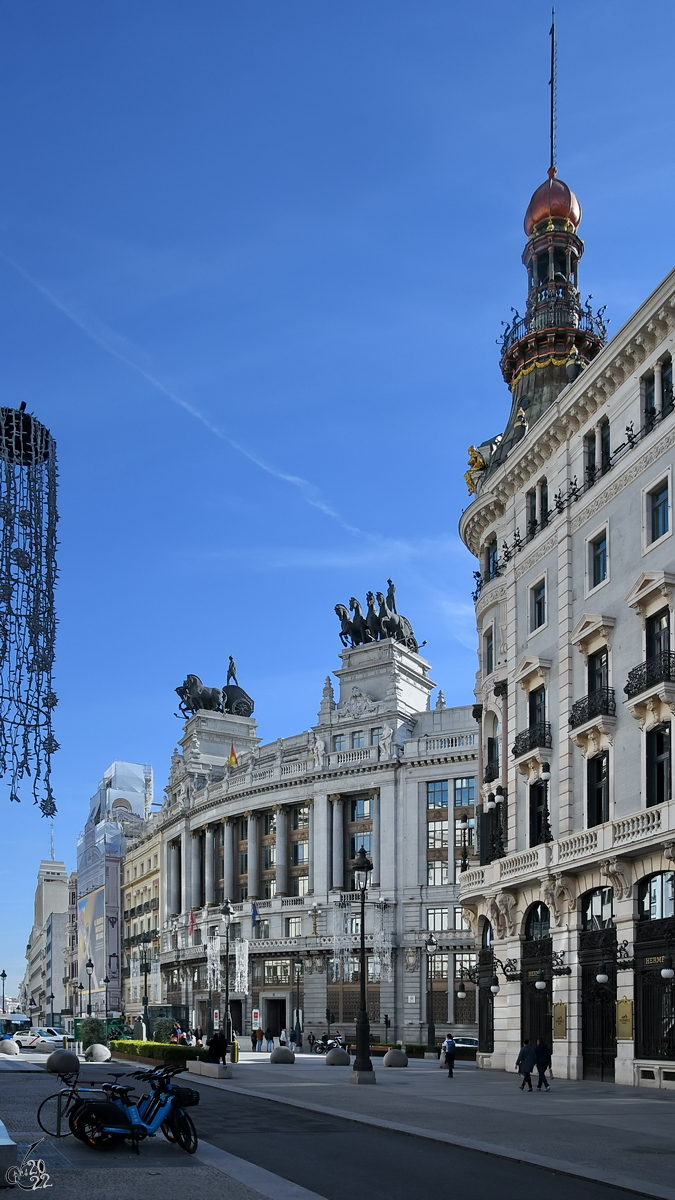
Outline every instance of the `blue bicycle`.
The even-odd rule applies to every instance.
[[[103,1084],[101,1088],[107,1098],[101,1101],[83,1100],[69,1115],[69,1126],[73,1135],[86,1144],[98,1150],[111,1149],[129,1138],[137,1154],[140,1141],[148,1137],[154,1137],[160,1129],[169,1142],[192,1154],[198,1149],[198,1139],[194,1124],[185,1109],[199,1104],[199,1092],[192,1089],[174,1086],[173,1077],[186,1068],[178,1066],[163,1066],[159,1068],[131,1073],[133,1078],[149,1082],[151,1091],[137,1100],[130,1096],[134,1085]]]

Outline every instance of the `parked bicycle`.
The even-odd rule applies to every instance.
[[[66,1129],[85,1144],[97,1149],[113,1148],[128,1138],[137,1153],[140,1141],[162,1129],[165,1139],[191,1154],[196,1152],[198,1139],[194,1124],[185,1109],[199,1104],[199,1091],[174,1086],[173,1077],[186,1069],[180,1066],[164,1066],[157,1068],[132,1072],[129,1077],[150,1083],[150,1093],[137,1099],[130,1095],[135,1085],[123,1085],[117,1082],[124,1075],[112,1073],[115,1083],[104,1083],[98,1088],[78,1089],[76,1077],[61,1076],[67,1086],[59,1093],[44,1100],[37,1113],[40,1126],[54,1137],[67,1136]],[[95,1092],[102,1096],[101,1100],[89,1098]]]

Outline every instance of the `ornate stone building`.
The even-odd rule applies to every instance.
[[[253,1021],[276,1030],[293,1025],[298,998],[304,1033],[325,1031],[327,1009],[340,1029],[353,1038],[358,1003],[360,910],[353,879],[353,862],[362,844],[375,863],[367,895],[368,1002],[374,1037],[420,1042],[426,1038],[428,980],[424,941],[432,928],[440,946],[433,965],[432,995],[437,1025],[475,1032],[476,1002],[472,987],[464,1001],[454,1001],[452,981],[456,970],[473,964],[473,940],[458,906],[455,863],[465,841],[472,857],[478,735],[470,708],[446,708],[441,693],[430,709],[429,664],[405,643],[388,638],[343,649],[337,703],[327,678],[316,725],[310,730],[260,746],[254,717],[201,709],[189,716],[172,764],[165,802],[159,817],[162,851],[161,964],[166,1011],[207,1029],[214,1011],[224,1020],[226,943],[220,909],[225,899],[233,901],[229,987],[234,1028],[247,1037]],[[212,689],[201,689],[210,704]]]
[[[475,494],[460,523],[461,537],[478,560],[476,606],[480,664],[476,692],[481,730],[480,862],[460,877],[461,901],[473,910],[482,947],[478,972],[480,1064],[512,1069],[522,1037],[552,1040],[555,1075],[667,1087],[675,1084],[675,995],[672,964],[675,924],[671,725],[675,708],[675,662],[670,639],[675,580],[672,497],[675,436],[672,359],[675,318],[675,272],[671,272],[606,346],[602,317],[579,303],[578,264],[583,248],[577,232],[582,214],[577,199],[552,171],[531,200],[526,219],[527,311],[505,331],[501,366],[513,398],[505,431],[473,450],[467,481]]]
[[[132,1020],[143,1013],[146,977],[148,988],[147,994],[149,1007],[158,1006],[162,1000],[159,956],[160,934],[160,875],[161,841],[157,825],[157,816],[153,815],[143,823],[142,832],[135,838],[128,840],[122,864],[122,905],[123,927],[122,1008],[126,1016]]]

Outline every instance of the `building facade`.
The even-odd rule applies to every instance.
[[[156,1007],[162,1001],[159,956],[160,934],[159,926],[161,841],[155,816],[145,822],[141,833],[133,840],[128,841],[122,864],[123,880],[122,884],[123,904],[123,981],[122,1008],[126,1016],[132,1020],[144,1012],[143,997],[147,994],[149,1006]]]
[[[454,1000],[453,977],[475,963],[474,943],[459,907],[455,878],[463,852],[472,861],[478,736],[470,708],[446,708],[441,693],[431,710],[429,663],[402,643],[389,638],[343,649],[337,703],[330,678],[326,680],[317,724],[310,730],[260,746],[253,717],[201,710],[188,717],[173,764],[159,823],[161,842],[161,967],[166,1011],[208,1030],[213,1013],[223,1023],[225,1006],[226,936],[220,909],[226,898],[232,901],[229,972],[230,1007],[234,1029],[247,1036],[253,1024],[279,1031],[294,1024],[298,1012],[305,1035],[325,1031],[328,1011],[340,1029],[353,1039],[359,992],[360,899],[355,890],[352,866],[362,844],[374,863],[366,902],[367,994],[373,1035],[384,1040],[426,1041],[429,989],[438,1028],[476,1031],[476,1000],[472,984],[464,1001]],[[424,943],[430,930],[439,942],[429,983]]]
[[[34,902],[34,919],[26,951],[26,971],[20,991],[23,1009],[35,1024],[44,1024],[54,1016],[54,1021],[61,1022],[61,1009],[66,1006],[62,978],[63,952],[65,945],[68,904],[68,878],[64,863],[50,859],[41,861],[38,873]]]
[[[675,998],[672,963],[675,921],[671,724],[675,707],[675,658],[671,645],[675,576],[672,534],[675,431],[672,366],[675,319],[675,271],[668,276],[607,345],[601,316],[580,305],[577,271],[583,247],[576,231],[582,215],[577,199],[553,172],[533,197],[526,218],[527,313],[505,330],[501,366],[513,397],[505,432],[474,449],[467,481],[474,497],[460,520],[461,536],[478,561],[475,601],[480,656],[475,709],[481,728],[480,863],[462,875],[459,889],[481,948],[478,972],[480,1065],[511,1069],[524,1036],[552,1042],[555,1075],[668,1087],[675,1081]]]

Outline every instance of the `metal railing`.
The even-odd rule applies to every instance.
[[[628,676],[624,691],[629,699],[638,695],[658,683],[666,681],[675,681],[675,653],[667,652],[662,653],[648,659],[631,670]]]
[[[517,313],[512,323],[506,326],[501,341],[502,357],[517,342],[529,334],[549,329],[565,328],[576,329],[593,334],[604,343],[608,334],[603,316],[604,309],[595,314],[588,303],[583,310],[579,302],[572,299],[566,300],[551,300],[542,305],[538,304],[531,313],[521,318]]]
[[[615,689],[608,687],[597,689],[573,704],[569,720],[570,727],[575,728],[600,715],[616,716]]]
[[[551,726],[550,722],[538,722],[531,725],[525,730],[517,734],[512,749],[512,754],[516,758],[536,748],[551,748],[552,744]]]

